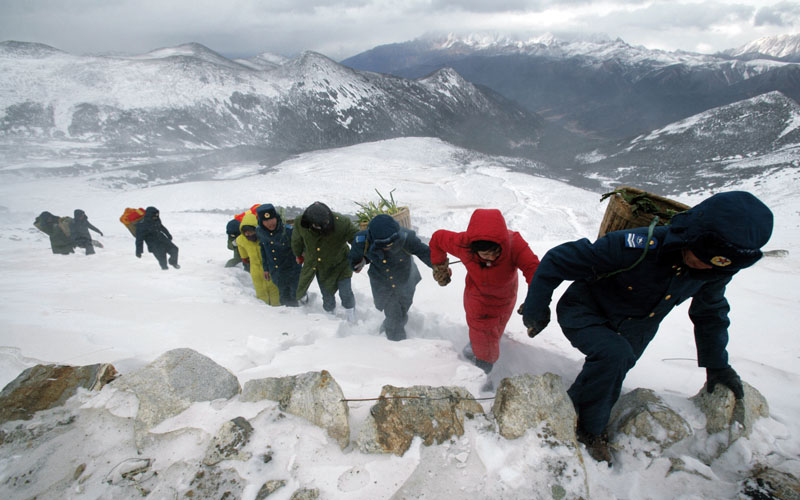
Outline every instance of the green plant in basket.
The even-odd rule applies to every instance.
[[[361,208],[355,213],[359,223],[367,223],[377,215],[381,214],[396,215],[400,210],[393,196],[394,188],[390,191],[388,199],[381,194],[376,188],[375,190],[379,198],[377,201],[370,201],[362,203],[358,202],[354,202]]]

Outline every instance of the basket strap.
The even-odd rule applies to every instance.
[[[647,238],[647,242],[644,249],[642,253],[639,257],[633,264],[628,267],[611,272],[599,275],[595,280],[598,280],[610,277],[620,273],[628,271],[634,268],[642,262],[646,256],[649,250],[650,245],[649,243],[651,239],[654,232],[654,229],[657,224],[659,220],[659,216],[655,216],[649,226],[648,231]]]

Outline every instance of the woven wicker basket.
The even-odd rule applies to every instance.
[[[598,239],[609,232],[626,229],[648,226],[655,215],[641,212],[634,215],[632,208],[618,192],[610,197],[598,235]],[[663,212],[670,210],[681,212],[692,208],[679,202],[635,188],[621,185],[618,189],[634,195],[645,195]],[[663,225],[666,221],[661,221],[658,225]]]
[[[398,212],[394,214],[390,214],[399,224],[402,227],[410,229],[411,228],[410,211],[408,207],[399,207]],[[368,222],[359,222],[359,226],[361,230],[365,230],[368,226]]]

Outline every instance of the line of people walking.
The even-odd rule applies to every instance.
[[[612,462],[605,428],[628,371],[636,364],[666,315],[679,304],[690,299],[689,316],[693,324],[699,366],[706,369],[706,391],[711,392],[718,386],[728,388],[738,400],[745,396],[741,378],[728,362],[729,305],[725,297],[726,287],[736,273],[755,264],[763,256],[761,249],[772,235],[773,215],[769,208],[752,194],[740,190],[716,194],[672,218],[670,225],[642,227],[611,232],[593,242],[585,238],[555,246],[540,260],[519,232],[509,229],[500,210],[475,209],[465,231],[436,230],[427,245],[412,231],[384,213],[373,218],[363,230],[348,218],[318,201],[305,208],[296,226],[286,222],[273,204],[256,205],[227,224],[228,246],[235,254],[226,266],[241,264],[250,273],[257,297],[272,306],[296,307],[306,300],[311,282],[318,281],[324,311],[335,312],[337,293],[348,322],[356,321],[356,303],[351,284],[352,275],[367,267],[374,306],[385,315],[381,329],[392,342],[407,339],[406,326],[418,282],[422,279],[413,256],[431,269],[434,280],[443,287],[451,283],[450,255],[467,269],[463,298],[469,341],[462,354],[487,373],[486,391],[493,389],[488,376],[499,358],[499,342],[516,306],[519,270],[528,284],[527,296],[519,310],[529,338],[536,337],[551,322],[550,303],[557,287],[564,281],[572,282],[557,303],[558,324],[571,344],[585,355],[583,368],[568,391],[578,416],[577,436],[596,460]],[[136,228],[136,256],[141,258],[144,242],[164,270],[168,264],[178,269],[178,250],[154,207],[148,207]],[[50,236],[53,253],[68,253],[79,246],[93,253],[89,229],[99,232],[78,209],[68,242],[53,229],[64,223],[45,211],[35,224]]]

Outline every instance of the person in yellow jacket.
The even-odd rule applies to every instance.
[[[261,255],[260,245],[256,235],[257,218],[254,213],[248,212],[243,218],[240,225],[240,234],[236,239],[236,241],[240,256],[243,262],[248,262],[251,276],[257,297],[272,306],[280,306],[279,288],[271,281],[267,278],[268,273],[263,270]]]

